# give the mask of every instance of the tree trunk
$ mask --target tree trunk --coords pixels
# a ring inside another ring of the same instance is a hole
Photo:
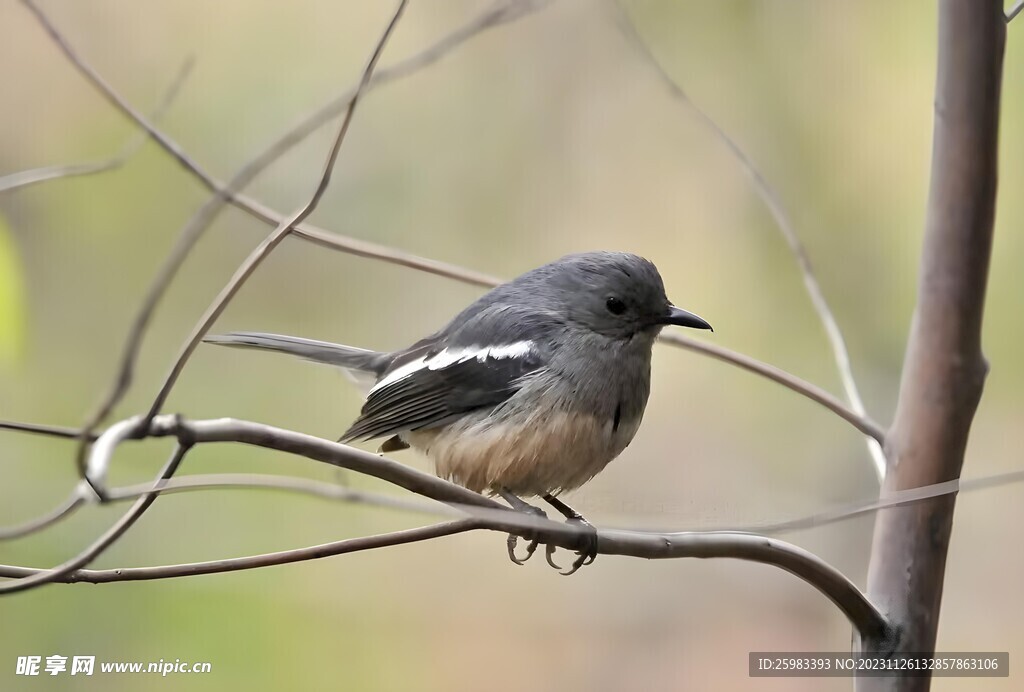
[[[1006,26],[1001,0],[941,0],[939,4],[938,56],[931,178],[917,302],[909,336],[895,420],[885,443],[890,466],[882,493],[947,481],[960,476],[970,426],[982,392],[987,366],[981,350],[980,335],[991,247],[996,191],[1000,87]],[[947,495],[913,505],[883,510],[877,517],[868,577],[868,594],[895,626],[890,642],[864,642],[864,649],[903,652],[930,652],[934,650],[955,496]],[[858,690],[928,690],[931,678],[866,678],[859,681]]]

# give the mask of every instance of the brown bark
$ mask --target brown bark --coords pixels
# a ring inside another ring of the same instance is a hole
[[[1000,0],[941,0],[939,10],[938,59],[931,178],[917,304],[911,327],[894,423],[887,437],[886,449],[890,466],[882,493],[943,482],[959,477],[972,420],[981,394],[987,368],[981,349],[980,335],[991,246],[996,192],[1000,86],[1006,25]],[[865,649],[925,652],[934,651],[955,496],[945,496],[909,506],[884,510],[877,518],[868,578],[869,597],[886,613],[895,629],[890,641],[865,642]],[[928,690],[930,678],[875,678],[860,681],[859,690]]]

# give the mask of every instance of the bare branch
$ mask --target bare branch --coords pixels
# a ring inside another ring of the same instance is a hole
[[[124,440],[146,437],[175,437],[182,441],[198,443],[237,442],[295,454],[381,479],[415,493],[442,502],[453,502],[496,509],[508,509],[501,504],[467,489],[405,465],[353,447],[304,434],[257,423],[224,418],[204,421],[189,421],[178,416],[162,415],[154,418],[147,429],[140,426],[141,416],[116,423],[104,433],[93,447],[88,464],[89,478],[94,486],[103,487],[115,448]]]
[[[0,527],[0,541],[20,538],[42,530],[58,523],[72,514],[85,503],[87,498],[83,493],[76,489],[56,507],[48,513],[18,525],[10,527]]]
[[[366,550],[387,547],[428,540],[473,530],[479,528],[475,520],[460,520],[414,529],[401,531],[375,536],[347,539],[310,547],[246,557],[176,565],[135,568],[119,568],[103,570],[75,570],[55,579],[54,583],[101,583],[148,580],[238,571],[299,562]],[[33,568],[0,565],[0,576],[26,579],[46,571]]]
[[[807,292],[829,340],[842,385],[853,412],[858,416],[866,419],[866,412],[854,378],[848,350],[841,330],[830,308],[815,274],[808,254],[778,194],[754,163],[752,159],[716,121],[692,100],[679,84],[669,75],[637,31],[628,14],[616,0],[612,0],[613,16],[623,35],[658,76],[659,80],[675,101],[681,104],[694,114],[729,151],[749,178],[756,192],[768,209],[797,262]],[[868,433],[867,444],[879,482],[884,479],[887,465],[882,446],[885,438]]]
[[[198,322],[185,344],[150,409],[147,421],[159,413],[189,358],[215,321],[248,278],[274,249],[281,242],[291,233],[296,224],[300,223],[315,210],[330,181],[332,172],[360,98],[368,85],[374,69],[392,32],[405,9],[408,0],[399,0],[392,18],[377,42],[375,48],[362,73],[361,80],[344,116],[333,142],[317,186],[309,200],[286,220],[282,221],[268,237],[250,254]]]
[[[0,177],[0,193],[6,192],[40,183],[62,178],[91,175],[105,172],[119,168],[135,155],[149,137],[148,133],[144,131],[135,134],[124,143],[118,153],[106,160],[87,163],[42,167],[14,173]],[[193,68],[194,59],[190,57],[184,61],[177,74],[152,115],[153,122],[159,122],[172,103]]]
[[[129,329],[119,362],[118,371],[110,389],[83,425],[84,436],[77,453],[78,467],[83,474],[88,440],[94,439],[93,432],[110,414],[130,387],[145,331],[158,304],[186,258],[205,231],[227,203],[269,165],[328,121],[348,108],[357,91],[357,84],[307,116],[245,165],[196,212],[179,233],[174,246],[153,280]],[[404,77],[432,64],[470,38],[489,28],[512,21],[548,3],[525,0],[500,1],[423,51],[386,69],[375,71],[368,88]],[[452,269],[446,265],[396,253],[395,263],[419,262],[423,265],[415,268],[450,277]],[[348,249],[352,254],[363,255],[362,250],[382,249],[370,244],[364,248],[359,241],[352,240]],[[482,274],[465,277],[477,285],[487,285],[491,278]],[[323,245],[322,232],[318,231],[305,239]],[[160,143],[170,140],[153,135]],[[188,170],[195,172],[198,166],[190,166]]]
[[[280,225],[285,220],[284,216],[250,198],[237,194],[206,171],[186,153],[180,145],[160,130],[136,109],[75,51],[57,27],[33,0],[22,0],[75,68],[120,112],[146,131],[150,137],[209,190],[222,196],[234,206],[269,225]],[[372,243],[349,238],[312,226],[299,225],[294,230],[295,235],[317,244],[358,256],[377,259],[478,285],[491,285],[493,278],[474,271],[417,256]],[[516,19],[549,3],[542,0],[521,0],[496,4],[466,26],[443,39],[422,53],[394,67],[388,79],[396,79],[432,62],[476,32]],[[336,114],[350,107],[356,91],[344,94],[312,115],[254,160],[240,173],[241,187],[264,167]]]
[[[79,554],[58,566],[48,570],[40,570],[30,575],[8,582],[0,583],[0,595],[13,593],[41,586],[61,579],[90,563],[125,533],[136,522],[155,500],[158,495],[148,494],[139,498],[127,512],[106,532]],[[190,446],[186,444],[179,443],[171,457],[165,465],[158,478],[167,479],[173,475]]]
[[[305,493],[328,499],[352,502],[436,515],[470,514],[477,517],[476,507],[452,501],[443,505],[423,503],[355,490],[334,484],[284,476],[265,476],[253,474],[201,474],[159,482],[155,485],[148,483],[103,490],[105,501],[120,501],[131,499],[150,492],[161,494],[220,488],[265,488]],[[739,527],[734,525],[717,529],[690,529],[756,533],[762,535],[776,535],[824,526],[889,508],[909,505],[947,494],[970,492],[1024,481],[1024,470],[965,480],[958,479],[893,492],[873,501],[845,504],[800,517],[769,523],[760,523]],[[70,503],[79,506],[80,501],[92,497],[92,491],[84,494],[80,486],[56,509],[48,514],[21,525],[0,530],[0,539],[19,537],[44,528],[69,515],[58,516]],[[46,427],[27,424],[0,423],[18,430]],[[60,437],[75,438],[75,431],[60,429]],[[129,433],[135,427],[130,423],[122,429]],[[533,524],[523,523],[520,528],[537,528]]]
[[[814,555],[795,546],[769,538],[737,533],[650,534],[621,531],[598,530],[599,553],[630,556],[650,559],[711,558],[741,559],[779,567],[794,574],[810,584],[832,601],[864,636],[885,636],[888,626],[884,618],[847,578]],[[247,557],[158,567],[73,571],[53,580],[67,583],[83,582],[98,583],[159,579],[253,569],[426,540],[491,526],[478,519],[464,519],[422,528],[362,538],[348,539],[312,547]],[[47,572],[30,568],[0,565],[0,576],[28,579]],[[493,530],[506,532],[504,525]],[[554,524],[561,530],[566,526]]]
[[[265,489],[299,493],[333,501],[362,504],[430,515],[452,517],[469,515],[478,518],[496,518],[498,511],[456,503],[417,502],[385,495],[356,490],[330,483],[289,476],[229,473],[225,474],[200,474],[170,479],[155,485],[144,483],[108,489],[105,496],[108,501],[126,501],[148,493],[169,494],[220,489]],[[844,504],[811,514],[780,521],[737,526],[661,529],[660,533],[717,532],[748,533],[771,536],[816,528],[848,520],[889,508],[905,506],[949,494],[959,494],[1024,482],[1024,469],[967,480],[956,479],[923,487],[903,490],[866,502]],[[523,523],[515,522],[523,529],[544,528],[523,514]],[[504,522],[513,518],[502,515]]]
[[[1018,2],[1008,11],[1006,15],[1006,19],[1007,23],[1013,20],[1024,8],[1024,0],[1018,0]]]
[[[26,423],[11,421],[4,421],[0,420],[0,430],[8,430],[18,432],[70,439],[78,439],[80,435],[80,430],[76,428],[40,424]],[[91,439],[96,439],[94,434]]]
[[[157,416],[144,431],[135,418],[111,427],[93,447],[88,467],[93,486],[101,487],[116,446],[128,437],[124,431],[135,431],[138,436],[175,436],[182,444],[236,442],[300,455],[384,480],[415,493],[471,512],[477,527],[520,535],[538,535],[546,544],[572,549],[577,546],[581,531],[578,526],[520,514],[490,499],[455,484],[388,459],[342,444],[291,431],[251,422],[228,419],[188,421],[178,416]],[[886,629],[885,620],[852,583],[836,570],[800,548],[762,536],[731,532],[661,534],[610,530],[598,530],[598,552],[647,558],[734,557],[778,566],[799,576],[830,598],[865,636],[880,636]]]
[[[452,516],[465,514],[438,503],[418,501],[349,488],[338,484],[279,475],[229,473],[225,474],[199,474],[169,479],[155,484],[145,483],[106,489],[106,500],[111,502],[129,500],[148,493],[164,495],[203,490],[224,489],[261,489],[294,492],[329,500],[425,514],[441,514]]]
[[[706,355],[762,376],[786,387],[825,407],[855,427],[856,429],[879,443],[884,442],[886,431],[871,419],[848,408],[839,400],[828,392],[781,369],[736,352],[674,333],[668,334],[664,333],[658,338],[662,342]]]
[[[46,16],[37,10],[30,0],[22,0],[33,8],[41,22],[76,67],[124,114],[149,132],[152,138],[217,195],[193,217],[150,291],[149,310],[141,312],[131,332],[132,340],[126,348],[120,381],[130,382],[130,370],[136,356],[141,332],[149,313],[199,235],[226,200],[265,223],[282,224],[284,220],[282,216],[253,200],[237,194],[236,188],[248,183],[266,165],[311,132],[333,113],[332,107],[352,103],[346,93],[306,119],[245,167],[227,187],[215,180],[186,155],[178,145],[143,117],[74,52]],[[475,271],[402,252],[388,247],[344,237],[313,227],[299,225],[292,230],[296,236],[334,250],[387,262],[483,287],[492,287],[500,283],[499,279]],[[827,407],[876,440],[885,436],[880,427],[865,416],[851,412],[824,391],[793,376],[777,377],[782,371],[722,348],[711,346],[682,335],[662,335],[665,343],[707,354],[765,376]],[[437,54],[442,44],[447,48],[468,37],[474,32],[533,10],[546,3],[536,2],[524,6],[517,3],[500,4],[425,52]],[[429,62],[419,55],[393,68],[395,77],[406,74],[417,66]],[[109,413],[121,392],[111,398],[85,428],[91,431]],[[79,467],[84,468],[84,445],[80,450]],[[520,8],[512,13],[511,7]]]

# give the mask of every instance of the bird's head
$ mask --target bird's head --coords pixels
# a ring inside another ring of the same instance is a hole
[[[666,296],[663,280],[653,263],[634,254],[609,252],[590,252],[566,256],[525,275],[515,282],[521,290],[531,292],[549,308],[563,315],[570,323],[612,338],[628,339],[642,333],[654,336],[667,324],[702,329],[711,329],[711,325],[698,316],[673,305]]]

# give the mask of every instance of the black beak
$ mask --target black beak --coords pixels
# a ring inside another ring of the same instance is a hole
[[[670,305],[668,314],[662,319],[662,324],[673,325],[699,329],[713,330],[712,326],[706,321],[700,317],[692,313],[677,307]]]

